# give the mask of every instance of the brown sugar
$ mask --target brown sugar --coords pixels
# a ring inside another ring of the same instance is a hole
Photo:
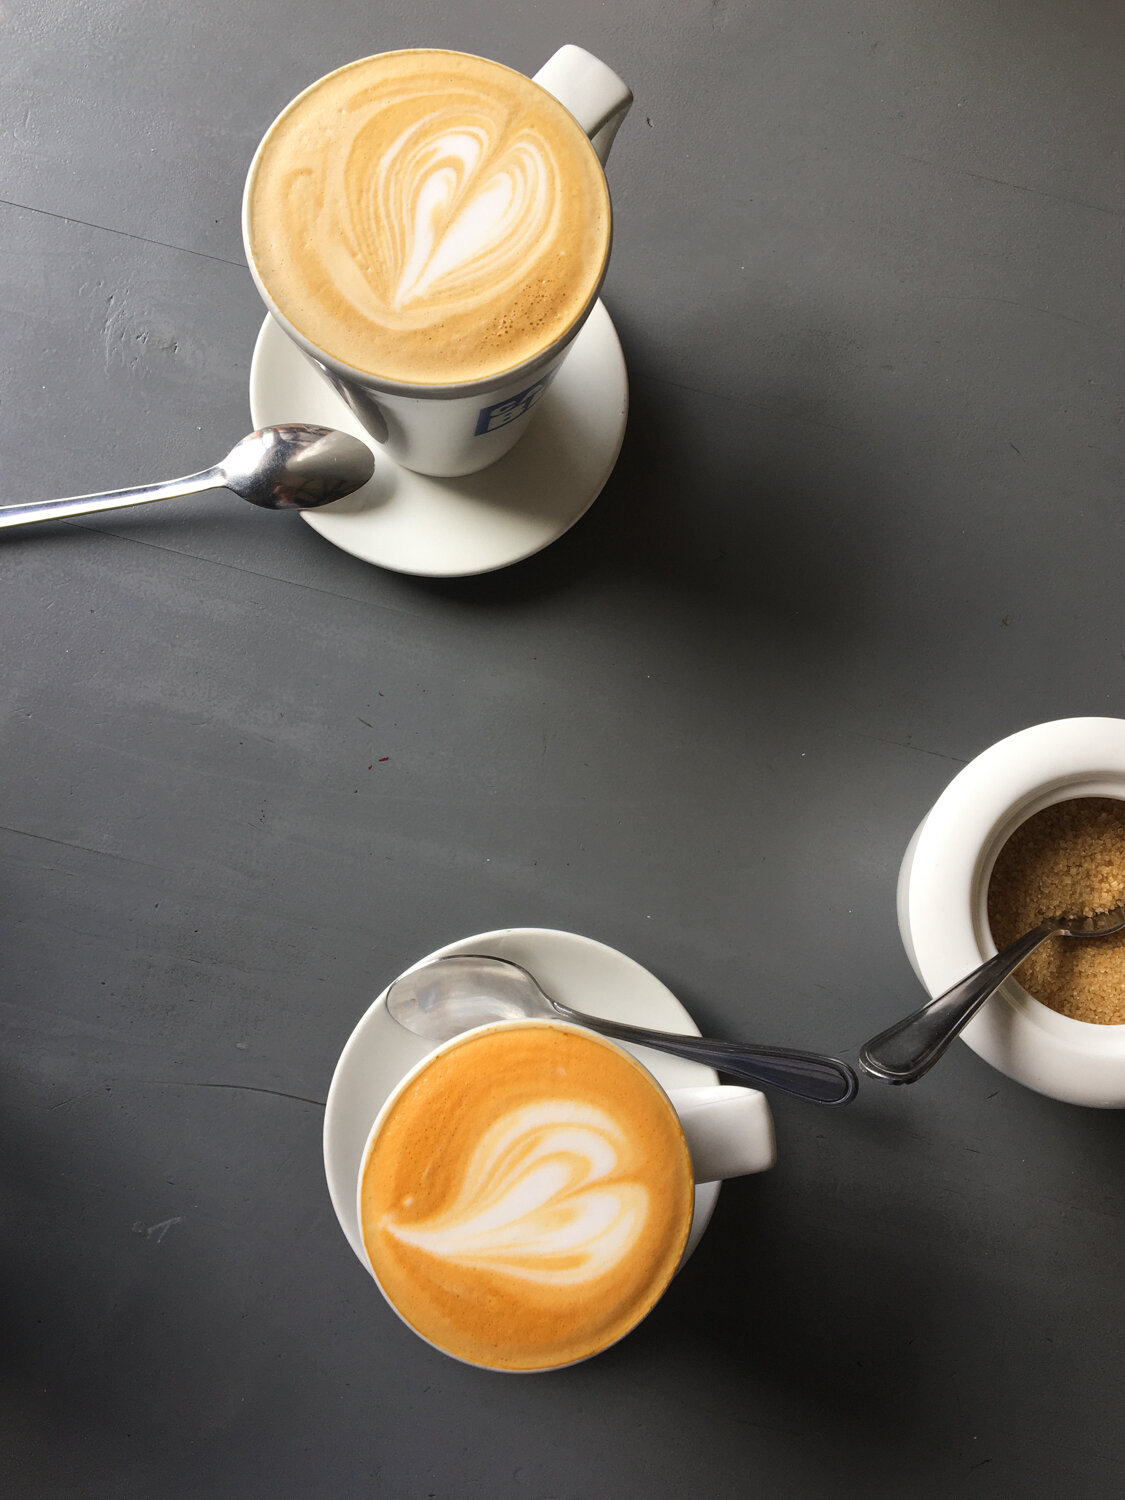
[[[998,949],[1002,949],[1050,915],[1089,916],[1125,904],[1125,801],[1102,797],[1082,797],[1056,803],[1031,816],[1015,830],[1000,852],[989,884],[987,905],[990,927]],[[1031,995],[1059,1013],[1086,1022],[1107,1025],[1125,1024],[1125,932],[1102,938],[1050,938],[1015,971],[1015,978]]]

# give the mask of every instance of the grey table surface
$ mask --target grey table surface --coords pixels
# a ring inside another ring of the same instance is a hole
[[[376,570],[334,549],[294,516],[262,515],[222,494],[6,536],[2,569],[3,1187],[0,1491],[13,1496],[355,1495],[590,1500],[626,1496],[1107,1496],[1122,1491],[1122,1115],[1064,1106],[1007,1082],[961,1045],[915,1089],[868,1088],[840,1115],[777,1099],[778,1169],[727,1187],[700,1251],[643,1328],[593,1363],[538,1380],[488,1376],[433,1354],[386,1311],[338,1230],[321,1173],[322,1106],[338,1050],[375,993],[410,961],[446,941],[501,925],[581,931],[624,950],[663,978],[710,1031],[845,1052],[921,998],[895,929],[895,871],[914,825],[958,768],[1003,734],[1049,718],[1125,711],[1125,511],[1121,489],[1123,16],[1112,2],[832,0],[402,0],[5,2],[0,12],[0,501],[15,503],[191,472],[248,431],[248,363],[262,312],[240,250],[239,187],[256,140],[287,98],[355,55],[406,45],[453,45],[532,71],[564,40],[603,55],[637,95],[610,162],[617,236],[605,297],[626,349],[633,401],[624,452],[598,504],[566,538],[520,567],[471,581],[429,582]]]

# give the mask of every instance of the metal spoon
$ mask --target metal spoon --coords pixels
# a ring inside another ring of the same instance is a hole
[[[530,973],[517,963],[482,955],[451,955],[420,966],[395,981],[388,990],[386,1003],[389,1014],[407,1030],[436,1041],[448,1040],[467,1030],[495,1021],[542,1017],[564,1019],[621,1041],[637,1044],[702,1063],[755,1086],[766,1086],[822,1104],[843,1105],[853,1099],[859,1084],[851,1067],[836,1059],[794,1050],[753,1046],[648,1030],[579,1012],[547,996]]]
[[[909,1084],[919,1079],[935,1064],[962,1029],[1005,980],[1041,944],[1052,936],[1075,937],[1107,936],[1125,929],[1125,906],[1089,917],[1059,916],[1048,918],[935,999],[864,1044],[859,1055],[860,1064],[870,1076],[888,1084]]]
[[[110,492],[0,508],[0,529],[159,501],[216,488],[227,488],[251,503],[267,509],[302,509],[322,506],[356,491],[373,476],[374,458],[366,444],[343,432],[318,426],[289,424],[257,430],[241,440],[221,462],[199,473],[171,481]]]

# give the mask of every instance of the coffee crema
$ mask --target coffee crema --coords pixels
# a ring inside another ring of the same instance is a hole
[[[361,372],[399,383],[440,385],[484,380],[516,368],[556,342],[578,321],[597,289],[610,251],[610,204],[604,176],[589,140],[565,107],[527,77],[496,63],[457,52],[412,50],[378,55],[349,64],[312,85],[281,114],[260,145],[247,185],[247,239],[252,262],[271,299],[297,331],[330,357]]]
[[[685,1245],[694,1203],[691,1161],[676,1113],[650,1077],[630,1057],[588,1033],[530,1022],[470,1034],[435,1057],[394,1100],[367,1158],[361,1188],[361,1228],[367,1253],[380,1285],[406,1322],[431,1343],[462,1360],[504,1371],[551,1369],[588,1357],[618,1340],[647,1314],[673,1275]]]

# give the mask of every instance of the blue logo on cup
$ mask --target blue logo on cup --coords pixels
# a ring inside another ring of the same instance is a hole
[[[545,392],[557,372],[553,370],[536,383],[517,394],[491,406],[483,408],[479,411],[474,435],[482,435],[504,426],[522,416],[533,408]]]

